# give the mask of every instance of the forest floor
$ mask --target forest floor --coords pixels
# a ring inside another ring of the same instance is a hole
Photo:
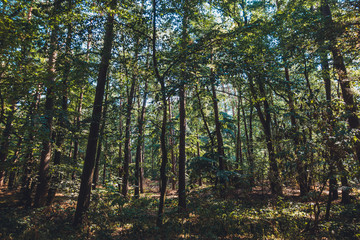
[[[19,203],[19,190],[10,191],[5,188],[0,188],[0,239],[131,239],[360,239],[360,205],[359,200],[360,194],[356,187],[352,194],[352,204],[342,205],[339,200],[333,201],[329,220],[324,221],[327,197],[326,191],[321,195],[311,194],[305,198],[300,198],[297,190],[293,187],[285,188],[285,193],[283,197],[275,197],[268,193],[268,189],[260,186],[249,191],[241,190],[231,188],[219,194],[220,190],[210,186],[197,187],[188,192],[186,213],[178,213],[177,206],[176,191],[170,189],[167,196],[163,227],[159,228],[155,226],[158,204],[158,188],[154,182],[148,181],[146,191],[140,199],[126,199],[119,195],[116,187],[111,185],[93,190],[91,205],[87,220],[81,228],[74,229],[71,224],[74,215],[76,199],[75,193],[64,191],[57,195],[53,206],[34,209],[24,209]],[[317,218],[314,209],[321,209]]]

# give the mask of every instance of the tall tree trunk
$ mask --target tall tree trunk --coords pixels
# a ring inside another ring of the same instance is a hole
[[[224,151],[223,139],[221,131],[221,125],[219,115],[218,105],[218,101],[216,93],[215,82],[213,70],[211,70],[211,76],[212,80],[211,85],[212,96],[214,112],[215,125],[216,129],[215,128],[216,133],[217,143],[217,150],[219,169],[220,175],[219,180],[220,184],[224,186],[225,188],[225,180],[224,176],[222,176],[223,172],[225,169],[224,156],[225,158]]]
[[[252,126],[253,105],[251,101],[250,105],[249,122],[249,124],[247,124],[247,118],[245,113],[245,109],[242,102],[242,98],[240,94],[240,104],[242,111],[244,126],[246,140],[247,150],[247,158],[249,165],[250,174],[249,179],[250,186],[254,186],[255,182],[255,178],[254,173],[255,168],[253,156],[253,133]],[[248,128],[249,125],[249,130]]]
[[[105,92],[105,97],[104,106],[101,119],[101,125],[99,134],[99,138],[97,147],[94,172],[93,180],[93,184],[92,188],[95,189],[96,189],[99,178],[99,171],[100,160],[102,149],[102,144],[104,137],[104,132],[106,124],[106,117],[108,105],[107,101],[109,88],[109,80],[106,85]]]
[[[73,158],[72,158],[74,163],[76,163],[79,150],[79,141],[80,129],[81,119],[82,107],[83,101],[84,87],[81,87],[80,92],[78,105],[77,110],[77,115],[75,121],[76,130],[74,143]],[[87,44],[87,49],[86,60],[88,63],[89,59],[89,53],[91,45],[92,33],[92,28],[90,27],[88,35]]]
[[[348,119],[349,127],[353,129],[357,129],[360,127],[360,123],[359,119],[357,115],[357,105],[355,104],[353,91],[351,87],[350,80],[348,76],[347,71],[341,51],[337,46],[337,37],[338,31],[333,31],[336,29],[336,25],[333,21],[331,11],[327,0],[321,0],[321,10],[323,18],[323,25],[326,39],[330,41],[330,49],[332,53],[335,71],[336,71],[341,89],[343,99],[345,103],[345,109],[348,115]],[[355,149],[358,160],[360,164],[360,143],[358,140],[355,144]]]
[[[78,162],[77,161],[79,149],[79,134],[81,133],[77,132],[80,130],[81,118],[82,109],[83,97],[83,93],[84,89],[82,88],[81,88],[79,97],[79,101],[77,109],[77,115],[75,121],[76,130],[74,143],[73,154],[72,158],[74,163]]]
[[[106,182],[107,165],[107,155],[106,155],[108,151],[108,140],[107,136],[105,136],[105,140],[104,155],[103,171],[102,178],[102,185],[105,186]]]
[[[68,81],[71,67],[70,58],[70,54],[72,38],[72,27],[71,22],[68,26],[67,37],[66,41],[65,54],[65,64],[64,69],[62,86],[63,90],[63,94],[61,108],[62,106],[61,112],[59,118],[59,123],[60,129],[56,135],[56,147],[54,157],[54,164],[55,166],[60,164],[62,156],[62,146],[65,140],[66,129],[67,125],[68,113]],[[60,175],[59,172],[55,172],[51,177],[52,183],[48,193],[47,201],[47,205],[51,205],[54,199],[60,179]],[[69,0],[69,9],[71,9],[72,1],[73,0]]]
[[[102,108],[104,93],[107,77],[107,71],[109,66],[111,55],[112,46],[114,31],[114,13],[110,12],[107,17],[106,28],[104,38],[104,46],[102,52],[102,56],[100,64],[99,72],[97,80],[97,84],[92,116],[92,118],[88,140],[83,170],[81,178],[81,183],[74,220],[74,226],[82,224],[84,217],[84,215],[88,209],[90,202],[91,186],[92,180],[95,161],[96,148],[99,130]],[[117,1],[115,0],[110,1],[110,9],[112,10],[116,9]]]
[[[320,54],[322,71],[322,76],[325,83],[325,88],[327,104],[327,119],[328,125],[330,129],[331,134],[333,134],[334,128],[334,118],[332,110],[333,106],[332,105],[331,82],[329,71],[329,67],[327,55],[327,51],[323,48]],[[341,182],[343,187],[342,190],[342,202],[346,204],[350,202],[350,189],[348,183],[345,169],[342,163],[342,160],[339,155],[335,148],[335,141],[332,139],[328,139],[329,159],[330,163],[328,164],[331,166],[334,164],[336,164],[341,172]],[[330,173],[330,186],[329,193],[332,197],[329,198],[329,201],[333,200],[338,198],[337,182],[333,168],[335,167],[330,167],[333,169]],[[330,211],[330,205],[329,208]]]
[[[120,98],[119,107],[120,112],[119,119],[119,141],[120,139],[119,148],[118,156],[119,158],[119,164],[118,175],[119,179],[122,179],[123,177],[123,168],[121,167],[122,159],[122,155],[123,151],[122,149],[123,141],[122,143],[123,133],[123,127],[122,114],[122,110],[123,104],[122,106],[122,101]],[[121,191],[121,184],[119,182],[118,189],[120,194]]]
[[[50,161],[51,157],[51,151],[52,145],[51,140],[53,131],[52,127],[53,123],[53,116],[55,95],[54,90],[55,85],[56,69],[55,69],[57,53],[58,36],[58,27],[56,22],[55,25],[51,32],[50,41],[50,45],[48,62],[47,77],[45,84],[46,88],[46,96],[45,105],[44,122],[41,130],[44,138],[42,144],[42,150],[40,160],[40,166],[38,176],[38,183],[35,196],[34,203],[34,207],[43,207],[46,203],[46,199],[49,188],[49,178],[48,174]],[[52,12],[54,16],[52,17],[56,20],[56,14],[59,9],[61,1],[59,0],[55,0]]]
[[[179,173],[178,178],[179,176],[178,183],[178,204],[179,212],[183,212],[186,208],[186,193],[185,186],[186,188],[185,175],[186,153],[186,121],[185,98],[185,88],[184,84],[181,84],[179,91],[179,103],[180,101],[179,108],[180,121],[179,132],[180,136],[179,137]]]
[[[167,160],[168,162],[167,153],[166,139],[167,117],[167,100],[165,80],[164,76],[161,76],[159,71],[158,64],[156,46],[156,42],[157,38],[156,33],[156,0],[152,0],[153,13],[152,26],[153,30],[152,39],[152,49],[153,65],[155,76],[158,81],[160,85],[161,96],[163,113],[160,139],[161,153],[160,182],[160,197],[159,206],[156,223],[157,227],[161,227],[163,218],[164,208],[166,193],[167,181],[166,170]]]
[[[243,171],[243,162],[241,136],[241,98],[241,90],[239,90],[238,95],[239,93],[237,108],[237,123],[236,142],[236,161],[238,165],[238,169],[240,166],[241,171]]]
[[[196,144],[197,148],[197,158],[200,158],[201,154],[200,156],[200,141],[198,133],[197,135],[197,140]],[[201,169],[199,175],[198,183],[201,188],[202,185],[202,174]]]
[[[33,100],[30,105],[28,116],[29,120],[28,123],[29,128],[27,145],[27,149],[25,155],[25,161],[23,167],[22,185],[21,189],[22,197],[22,204],[27,208],[31,207],[32,202],[31,195],[32,191],[31,190],[32,181],[31,174],[31,165],[32,167],[34,161],[33,146],[35,131],[35,124],[34,115],[36,114],[38,107],[39,96],[40,86],[34,95]]]
[[[170,152],[171,164],[172,178],[171,177],[172,190],[175,190],[176,188],[176,175],[177,177],[176,168],[176,161],[174,151],[174,133],[172,123],[172,109],[171,100],[170,98],[168,102],[169,108],[169,125],[171,126],[170,130],[169,143]]]
[[[282,187],[280,181],[280,176],[276,159],[273,145],[273,141],[271,133],[271,120],[270,107],[267,100],[265,90],[263,85],[264,84],[257,80],[257,85],[259,89],[260,96],[263,98],[262,103],[263,103],[264,113],[262,110],[260,105],[260,101],[255,97],[257,96],[251,77],[249,77],[250,88],[252,96],[255,100],[255,107],[257,111],[259,118],[264,130],[265,137],[269,158],[269,166],[270,164],[269,174],[270,186],[272,194],[277,195],[282,195]]]
[[[185,97],[185,84],[187,80],[188,76],[186,68],[187,68],[187,62],[186,55],[187,57],[188,33],[188,1],[184,0],[182,6],[183,13],[182,24],[182,31],[181,48],[183,59],[180,76],[179,95],[179,149],[179,160],[178,189],[178,212],[184,212],[186,208],[186,182],[185,175],[186,153],[186,111],[185,106],[186,102]]]
[[[144,137],[143,130],[145,114],[147,97],[147,82],[145,82],[144,93],[141,111],[139,114],[138,121],[138,134],[137,145],[135,163],[135,198],[139,198],[140,194],[140,185],[139,180],[140,182],[141,167],[140,167],[142,155],[143,137]]]
[[[139,183],[140,187],[140,193],[144,193],[144,169],[143,164],[144,166],[145,152],[145,142],[144,140],[142,146],[141,150],[140,167],[140,174],[139,178],[140,184]]]
[[[123,177],[122,192],[123,196],[127,196],[128,191],[129,171],[129,164],[131,160],[131,149],[130,145],[131,125],[131,121],[133,105],[133,99],[135,94],[136,76],[134,75],[132,79],[129,95],[128,93],[128,95],[126,115],[125,136],[124,159],[123,170],[124,172]]]
[[[199,105],[199,109],[201,114],[204,125],[210,140],[211,147],[211,151],[213,154],[213,148],[215,145],[214,140],[209,127],[207,122],[205,114],[202,107],[202,102],[200,96],[200,92],[197,85],[195,85],[196,94],[198,101]]]
[[[298,177],[297,175],[297,180],[300,187],[300,196],[305,196],[309,191],[310,190],[308,184],[308,178],[305,166],[304,161],[306,158],[299,152],[301,152],[300,148],[302,144],[305,144],[301,136],[300,137],[300,133],[296,118],[296,113],[293,93],[291,90],[291,86],[290,79],[289,70],[287,66],[285,66],[285,72],[286,84],[288,95],[288,102],[290,114],[290,120],[292,127],[293,137],[293,141],[295,149],[296,161],[296,166]]]

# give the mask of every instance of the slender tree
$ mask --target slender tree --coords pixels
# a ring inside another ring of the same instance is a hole
[[[110,3],[110,8],[112,11],[107,13],[107,18],[104,39],[104,43],[97,81],[96,91],[93,108],[92,117],[85,158],[81,179],[80,192],[79,192],[74,221],[75,226],[83,223],[84,215],[88,209],[90,202],[91,186],[95,161],[96,148],[98,137],[104,92],[107,79],[107,71],[110,63],[113,39],[114,31],[114,10],[116,9],[117,1],[113,0]]]

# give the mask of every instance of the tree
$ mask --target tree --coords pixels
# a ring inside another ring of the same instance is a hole
[[[95,161],[96,148],[98,137],[100,122],[100,118],[102,110],[103,99],[107,77],[107,71],[110,63],[114,30],[114,12],[110,11],[107,15],[106,28],[105,26],[104,44],[102,52],[102,56],[97,80],[96,93],[93,107],[92,118],[88,140],[85,159],[81,179],[81,183],[74,220],[74,225],[78,225],[82,223],[84,218],[84,215],[88,209],[90,202],[91,186]],[[110,3],[110,10],[116,10],[117,0],[112,0]]]

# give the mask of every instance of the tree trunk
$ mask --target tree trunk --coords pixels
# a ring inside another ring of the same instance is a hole
[[[63,88],[62,107],[61,112],[59,117],[59,121],[60,131],[57,132],[56,137],[56,146],[54,157],[54,164],[55,166],[60,164],[62,156],[62,152],[61,148],[65,140],[66,129],[67,125],[66,123],[68,116],[68,80],[71,67],[70,62],[70,54],[72,38],[72,27],[71,22],[68,26],[67,38],[66,40],[65,57],[66,57],[64,69],[62,86]],[[60,174],[56,171],[50,178],[52,183],[48,193],[47,201],[47,205],[51,205],[54,199],[57,190],[57,186],[60,181]],[[72,0],[69,0],[69,8],[71,9]]]
[[[29,104],[30,106],[28,116],[29,120],[28,125],[29,130],[28,135],[27,147],[24,159],[25,159],[23,167],[22,185],[21,190],[22,199],[22,204],[27,208],[31,207],[32,202],[31,195],[32,192],[31,189],[32,182],[31,173],[32,170],[31,167],[34,161],[33,146],[35,131],[35,121],[34,117],[37,113],[38,108],[39,104],[39,98],[40,86],[38,86],[38,91],[37,89],[33,97],[33,101]]]
[[[167,181],[166,170],[167,160],[168,162],[167,155],[166,137],[167,119],[167,103],[166,88],[164,76],[161,76],[159,71],[157,59],[156,42],[157,38],[156,37],[156,0],[152,0],[153,13],[152,26],[153,30],[152,39],[152,49],[153,65],[155,76],[158,81],[160,85],[163,115],[162,122],[160,139],[161,151],[161,158],[160,177],[161,181],[160,182],[160,197],[159,206],[156,223],[157,227],[162,227],[162,223],[164,208],[166,193]]]
[[[2,164],[6,161],[8,154],[9,151],[10,137],[12,130],[12,123],[14,119],[14,116],[16,109],[15,110],[16,100],[12,100],[9,113],[7,117],[5,128],[2,133],[1,143],[0,148],[0,164]],[[3,184],[4,178],[4,172],[1,168],[0,173],[0,186],[4,185]]]
[[[140,183],[139,183],[141,172],[141,166],[140,168],[142,155],[143,137],[143,130],[145,114],[147,97],[147,82],[145,82],[144,93],[141,111],[139,114],[138,121],[138,131],[137,147],[136,151],[135,168],[135,198],[139,198],[140,194],[139,192],[140,188]]]
[[[200,158],[200,141],[198,133],[197,135],[197,140],[196,144],[197,148],[197,158]],[[201,188],[202,184],[202,173],[200,170],[199,175],[198,183]]]
[[[125,133],[125,141],[124,154],[123,177],[122,192],[123,196],[127,196],[128,191],[129,171],[129,164],[131,160],[130,136],[131,134],[131,121],[133,105],[133,100],[135,92],[136,78],[136,76],[133,76],[127,102],[126,118]]]
[[[216,129],[217,147],[217,151],[219,167],[219,172],[220,174],[219,181],[221,185],[226,186],[225,184],[226,184],[224,176],[223,176],[225,168],[224,159],[224,148],[222,135],[221,130],[221,125],[219,117],[218,102],[217,96],[216,94],[214,74],[212,70],[211,71],[211,76],[212,80],[211,85],[212,96],[214,112],[215,125]]]
[[[140,193],[144,193],[144,167],[143,167],[145,156],[145,143],[144,140],[142,146],[141,150],[140,167],[140,174],[139,178],[140,184]]]
[[[197,85],[195,85],[196,95],[198,100],[200,113],[201,113],[202,119],[204,123],[205,128],[209,137],[211,146],[211,151],[213,154],[213,148],[215,145],[214,140],[209,127],[207,122],[205,114],[202,107],[202,104],[200,96],[200,92]]]
[[[119,119],[119,141],[120,139],[119,148],[118,156],[119,158],[119,168],[118,173],[119,179],[123,180],[122,179],[123,175],[123,168],[121,167],[122,159],[122,152],[123,154],[122,148],[123,142],[122,144],[123,133],[123,129],[122,112],[122,101],[120,98],[119,108],[120,112]],[[121,191],[121,186],[120,181],[118,186],[119,194]]]
[[[83,98],[83,89],[82,87],[80,93],[79,97],[79,101],[77,110],[77,114],[75,122],[76,130],[74,144],[73,156],[72,158],[74,163],[78,162],[77,161],[79,149],[79,134],[81,119],[82,106]]]
[[[112,44],[113,40],[114,24],[114,13],[108,13],[106,25],[106,29],[104,37],[104,46],[102,51],[102,55],[97,82],[96,91],[92,115],[92,118],[88,140],[83,170],[81,178],[81,184],[77,204],[74,220],[74,226],[82,224],[84,217],[84,215],[88,209],[90,202],[91,186],[92,180],[95,161],[95,156],[101,116],[103,97],[107,78],[106,78],[111,56]],[[116,0],[112,0],[109,7],[113,10],[116,9],[117,2]]]
[[[240,105],[241,99],[241,92],[239,89],[238,95],[239,93],[237,108],[237,123],[236,142],[236,160],[238,167],[242,173],[243,170],[243,159],[242,152],[241,133],[241,103]]]
[[[273,146],[273,142],[271,132],[271,120],[270,107],[266,98],[265,90],[263,85],[264,84],[257,80],[257,84],[259,89],[260,96],[263,98],[262,103],[263,101],[264,114],[260,105],[260,100],[256,99],[257,94],[256,94],[254,86],[251,77],[249,77],[250,89],[253,96],[252,96],[255,100],[255,107],[257,111],[259,118],[264,130],[265,137],[269,158],[269,166],[270,164],[269,174],[270,186],[272,194],[277,195],[282,195],[282,187],[280,181],[280,176],[277,163]]]
[[[185,107],[186,103],[185,96],[185,84],[188,79],[187,72],[187,62],[186,55],[187,57],[188,33],[188,1],[184,0],[182,6],[183,13],[182,24],[182,35],[181,44],[182,58],[180,78],[179,93],[179,135],[179,160],[178,187],[178,212],[184,212],[186,208],[186,182],[185,175],[186,153],[186,111]]]
[[[247,124],[245,109],[242,102],[242,98],[240,95],[240,104],[242,111],[244,126],[246,140],[247,150],[247,159],[249,163],[250,176],[249,179],[250,186],[254,186],[255,181],[254,176],[254,169],[255,169],[253,157],[253,149],[252,138],[253,140],[252,131],[252,125],[253,105],[254,104],[250,103],[249,123],[249,125],[248,125]],[[248,128],[248,127],[249,126],[249,127],[249,131]]]
[[[358,129],[360,126],[360,122],[358,117],[356,113],[357,111],[357,106],[354,100],[354,96],[353,91],[351,87],[350,80],[348,76],[343,57],[340,50],[337,46],[337,37],[338,31],[333,31],[336,29],[336,25],[333,21],[331,11],[327,0],[321,0],[321,10],[323,18],[323,25],[325,33],[325,38],[330,41],[330,49],[332,53],[333,57],[334,67],[337,74],[342,94],[343,99],[345,103],[345,109],[347,113],[349,126],[352,129]],[[358,160],[360,164],[360,143],[358,140],[355,144],[355,149]]]
[[[108,140],[106,135],[105,140],[104,156],[103,170],[102,179],[102,185],[104,186],[106,185],[106,181],[107,165],[107,156],[106,154],[108,150]]]
[[[293,138],[294,149],[296,157],[296,163],[297,175],[298,173],[297,179],[300,189],[300,196],[305,196],[309,191],[310,190],[308,186],[308,178],[307,173],[305,169],[305,165],[303,161],[306,159],[305,156],[300,153],[301,152],[300,148],[302,144],[305,144],[301,136],[300,135],[299,129],[296,118],[295,117],[297,113],[296,114],[293,92],[292,94],[290,79],[289,70],[287,66],[285,68],[285,72],[286,84],[288,95],[288,103],[290,114],[290,121],[292,126]]]
[[[186,189],[185,191],[186,184],[185,175],[186,153],[186,121],[185,98],[185,88],[184,84],[181,84],[179,91],[179,103],[180,101],[179,108],[180,121],[179,132],[180,136],[179,137],[179,161],[178,190],[178,204],[179,212],[183,212],[186,208]]]
[[[329,71],[329,67],[327,53],[326,49],[322,49],[320,55],[322,71],[322,76],[325,83],[325,88],[327,104],[327,121],[330,128],[331,135],[333,135],[334,123],[334,118],[332,110],[331,82]],[[334,139],[328,139],[328,144],[330,159],[330,165],[335,163],[338,167],[341,172],[342,194],[342,203],[347,204],[351,202],[350,195],[350,188],[348,183],[345,169],[343,165],[342,160],[335,148],[335,144]],[[329,194],[336,197],[336,199],[338,195],[337,188],[338,187],[334,187],[329,189]],[[334,185],[336,186],[337,182],[335,177],[331,175],[330,181],[331,181],[330,185]],[[323,43],[322,39],[319,43]]]
[[[102,149],[102,144],[104,136],[104,132],[106,124],[106,117],[108,105],[107,100],[108,96],[109,86],[108,82],[107,82],[105,90],[105,97],[104,106],[101,119],[101,125],[99,134],[99,138],[97,147],[95,165],[93,180],[93,184],[91,188],[96,189],[99,178],[99,170],[100,160]]]
[[[173,175],[171,179],[172,186],[172,190],[175,190],[176,188],[176,179],[177,175],[176,170],[176,161],[174,151],[174,133],[172,123],[172,111],[171,100],[170,98],[168,102],[169,108],[169,124],[171,127],[170,129],[169,144],[170,151],[171,165],[172,163],[171,167],[172,175]]]
[[[46,89],[45,111],[44,116],[44,122],[41,130],[43,134],[42,145],[42,150],[40,160],[40,166],[38,176],[38,183],[35,196],[34,203],[34,207],[43,207],[46,203],[46,199],[49,188],[49,178],[48,174],[50,161],[51,157],[51,151],[52,145],[51,141],[53,129],[52,130],[53,121],[55,93],[52,91],[55,86],[56,69],[55,69],[57,53],[58,36],[58,27],[56,22],[55,25],[51,32],[50,41],[49,57],[48,61],[47,78],[45,83]],[[55,18],[61,2],[60,0],[55,0],[52,12],[53,12]]]
[[[15,153],[11,160],[12,168],[10,171],[8,185],[8,189],[10,190],[14,189],[15,183],[16,173],[18,170],[15,165],[17,161],[18,161],[21,144],[23,139],[20,137],[19,136],[18,140]]]

